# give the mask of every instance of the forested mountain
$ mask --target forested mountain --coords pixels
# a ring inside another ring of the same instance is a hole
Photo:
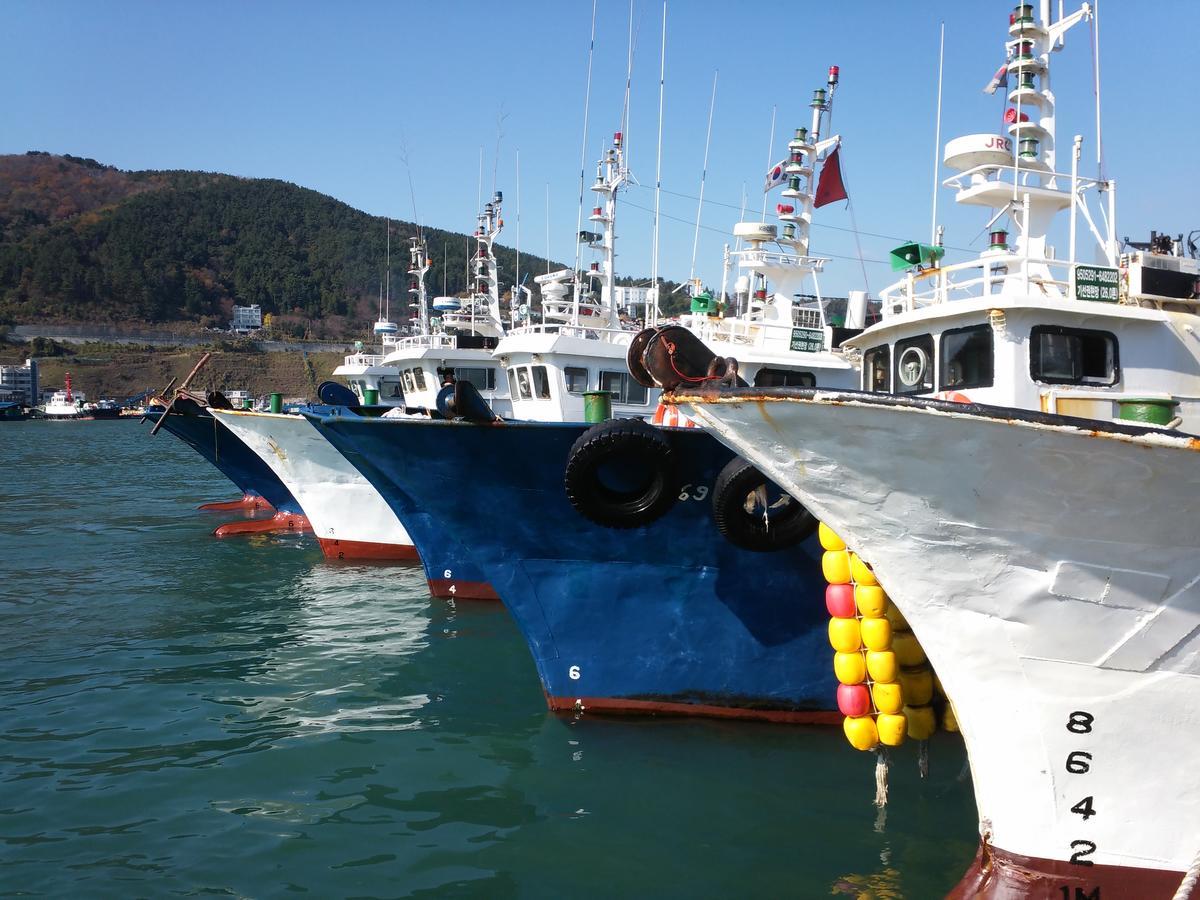
[[[201,325],[225,325],[233,304],[259,304],[291,331],[316,337],[358,334],[374,319],[385,257],[386,223],[323,194],[281,181],[182,171],[124,172],[89,159],[33,153],[0,157],[0,322],[60,321],[145,322],[191,321]],[[432,265],[427,281],[431,295],[442,293],[445,258],[445,289],[452,294],[468,289],[466,267],[473,244],[466,235],[425,228]],[[407,297],[408,237],[416,232],[412,223],[392,222],[392,318],[402,318]],[[516,262],[514,250],[496,247],[504,291],[511,284]],[[522,272],[546,271],[545,259],[522,254]]]

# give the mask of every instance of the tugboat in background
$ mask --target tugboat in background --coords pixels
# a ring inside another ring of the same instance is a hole
[[[65,390],[55,391],[41,409],[43,416],[48,419],[61,420],[75,420],[93,418],[90,414],[83,411],[84,394],[73,394],[70,373],[65,374]]]

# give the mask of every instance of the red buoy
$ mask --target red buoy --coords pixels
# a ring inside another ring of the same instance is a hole
[[[866,685],[862,684],[849,685],[845,684],[839,684],[837,691],[838,710],[845,716],[856,717],[868,715],[872,710],[870,693]]]
[[[828,584],[826,590],[826,602],[827,610],[831,616],[841,618],[852,618],[857,614],[853,586],[849,584]]]

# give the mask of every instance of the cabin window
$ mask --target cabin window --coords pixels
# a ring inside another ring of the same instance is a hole
[[[934,391],[933,361],[933,339],[929,334],[896,341],[895,350],[894,392],[898,394],[911,394]]]
[[[495,382],[496,372],[494,368],[486,367],[454,367],[454,380],[469,382],[480,391],[495,389]]]
[[[1117,338],[1110,332],[1070,328],[1059,326],[1036,326],[1031,330],[1030,353],[1030,373],[1035,381],[1053,384],[1084,384],[1112,386],[1120,379]]]
[[[423,368],[417,367],[413,369],[416,385],[418,390],[423,391],[426,389],[426,385]]]
[[[816,376],[810,372],[792,370],[768,368],[761,368],[754,377],[754,386],[766,388],[779,387],[816,387]]]
[[[588,382],[588,369],[580,367],[565,367],[564,372],[565,383],[568,393],[577,394],[582,394],[587,390]]]
[[[865,391],[886,393],[890,392],[890,346],[882,345],[871,349],[865,352],[862,374],[862,386]]]
[[[940,353],[940,389],[988,387],[993,385],[993,343],[991,326],[985,324],[971,327],[949,330],[942,334]]]
[[[648,395],[647,388],[634,380],[627,372],[601,371],[599,378],[599,390],[611,392],[615,403],[641,405],[647,403]]]
[[[415,385],[411,369],[407,369],[402,371],[402,374],[405,391],[410,394],[415,392]]]
[[[518,390],[519,399],[526,400],[532,399],[531,381],[528,367],[517,367],[510,371],[516,375],[516,383]]]

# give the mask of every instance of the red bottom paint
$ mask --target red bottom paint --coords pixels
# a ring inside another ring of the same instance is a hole
[[[312,531],[311,527],[306,517],[302,515],[277,512],[274,516],[267,518],[253,519],[241,522],[227,523],[218,527],[213,533],[216,537],[224,537],[238,535],[286,532],[294,532],[298,533]]]
[[[575,712],[581,704],[583,711],[602,714],[690,716],[763,721],[792,724],[841,725],[844,717],[837,711],[811,710],[787,710],[744,708],[682,702],[640,700],[636,699],[590,697],[574,698],[546,696],[551,711],[562,712]]]
[[[329,538],[317,538],[326,558],[336,559],[419,561],[419,556],[414,546],[388,543],[363,541],[352,541]]]
[[[983,844],[969,870],[947,897],[956,900],[971,898],[990,898],[994,900],[1022,900],[1026,898],[1046,898],[1050,900],[1078,900],[1118,898],[1136,898],[1140,900],[1172,900],[1183,880],[1184,872],[1063,861],[1023,856]],[[1188,896],[1200,899],[1200,889],[1193,889]]]
[[[489,583],[483,582],[475,582],[447,579],[428,579],[428,585],[432,596],[438,598],[448,598],[478,600],[500,600],[499,596]]]
[[[197,508],[201,510],[218,511],[253,510],[272,510],[273,508],[265,499],[260,496],[245,493],[242,498],[230,501],[215,501],[202,504]]]

